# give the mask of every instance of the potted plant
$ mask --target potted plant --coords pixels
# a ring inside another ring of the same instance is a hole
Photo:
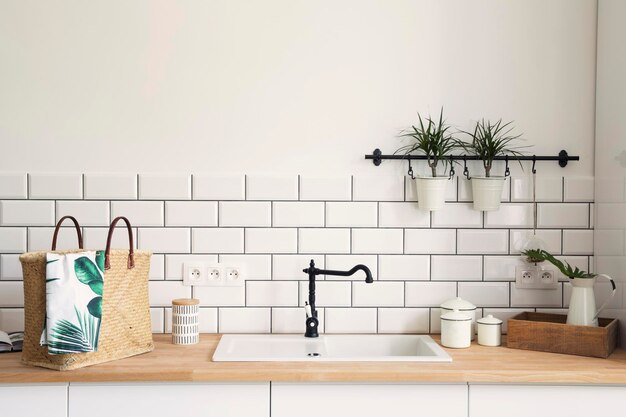
[[[526,262],[535,264],[535,265],[544,261],[545,261],[545,259],[542,253],[543,251],[540,249],[530,249],[525,251],[524,250],[523,255],[525,258]]]
[[[411,126],[411,130],[399,136],[413,139],[411,143],[398,149],[395,153],[402,153],[407,156],[416,153],[420,153],[426,155],[431,174],[430,176],[417,176],[415,180],[417,191],[419,208],[425,210],[438,210],[442,208],[445,202],[446,189],[449,178],[445,173],[448,162],[447,156],[458,145],[458,141],[449,133],[450,126],[444,122],[442,108],[438,122],[429,117],[424,120],[418,113],[419,124]],[[444,167],[443,175],[438,175],[437,169],[441,162]]]
[[[572,286],[572,290],[567,318],[567,324],[590,326],[598,326],[598,314],[605,308],[616,293],[616,286],[612,278],[604,274],[596,274],[587,272],[576,267],[572,267],[569,263],[557,259],[545,250],[528,250],[521,253],[529,259],[547,261],[552,264],[568,277]],[[603,303],[599,309],[596,310],[595,297],[593,288],[598,277],[606,278],[612,284],[612,292],[608,299]]]
[[[521,135],[511,135],[512,127],[510,127],[512,122],[502,123],[501,119],[494,123],[483,120],[476,123],[473,133],[463,132],[471,137],[471,142],[459,142],[460,146],[470,153],[477,156],[482,162],[485,172],[485,176],[475,176],[471,178],[475,210],[488,211],[497,210],[500,206],[502,192],[505,176],[496,176],[492,175],[493,162],[496,156],[513,155],[522,155],[517,149],[521,148],[511,146]]]

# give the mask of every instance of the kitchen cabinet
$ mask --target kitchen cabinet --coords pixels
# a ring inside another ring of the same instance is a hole
[[[127,416],[136,415],[140,416],[161,417],[183,416],[188,417],[269,417],[270,409],[270,383],[145,383],[77,384],[69,385],[69,417],[109,417],[118,415]]]
[[[363,417],[415,417],[422,416],[467,417],[467,384],[451,385],[393,384],[383,384],[287,383],[272,383],[271,417],[344,417],[348,415]]]
[[[626,408],[624,401],[626,397],[626,387],[616,386],[559,386],[531,385],[471,385],[469,387],[469,417],[529,417],[553,417],[557,416],[578,417],[587,417],[598,414],[602,410],[613,410],[614,415],[623,415]]]
[[[5,416],[34,416],[57,417],[67,417],[67,384],[31,384],[9,385],[0,384],[0,415]]]

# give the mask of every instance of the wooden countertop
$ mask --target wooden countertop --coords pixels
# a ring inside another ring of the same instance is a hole
[[[201,335],[201,343],[191,346],[178,346],[170,344],[170,335],[155,335],[155,351],[146,354],[72,371],[62,372],[21,365],[20,353],[0,354],[0,383],[83,382],[178,381],[250,382],[255,381],[322,382],[400,382],[503,383],[596,384],[626,384],[626,350],[617,349],[609,359],[602,359],[511,349],[504,347],[485,347],[474,344],[468,349],[445,349],[453,358],[453,363],[412,363],[352,362],[348,363],[310,362],[212,362],[211,358],[221,335]]]

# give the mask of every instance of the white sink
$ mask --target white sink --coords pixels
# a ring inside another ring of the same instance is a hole
[[[261,335],[223,335],[213,356],[213,361],[233,361],[237,362],[252,361],[379,361],[388,362],[392,361],[423,362],[452,362],[451,358],[430,336],[422,335],[321,335],[317,338],[306,338],[302,335],[286,335],[265,334]]]

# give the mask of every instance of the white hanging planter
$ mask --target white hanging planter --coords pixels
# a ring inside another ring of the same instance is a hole
[[[446,194],[447,183],[450,179],[446,176],[444,177],[419,177],[415,178],[418,200],[418,207],[423,210],[431,211],[435,210],[439,210],[444,207]]]
[[[500,206],[505,177],[501,176],[494,176],[490,177],[471,177],[474,204],[473,206],[475,210],[484,211],[491,211],[498,210]]]

